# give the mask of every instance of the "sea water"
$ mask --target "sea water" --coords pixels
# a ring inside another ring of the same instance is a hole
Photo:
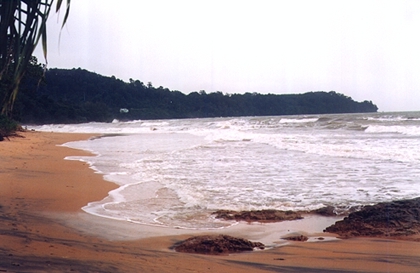
[[[233,223],[216,219],[210,214],[218,209],[241,210],[276,209],[285,210],[311,210],[332,205],[338,215],[344,213],[350,209],[380,202],[418,197],[420,193],[420,112],[391,113],[250,117],[163,120],[141,120],[125,122],[73,124],[69,125],[46,125],[29,127],[42,131],[89,133],[102,135],[85,141],[67,142],[64,146],[91,151],[95,156],[66,158],[88,162],[93,169],[102,174],[106,180],[116,183],[120,187],[110,192],[104,200],[87,204],[83,210],[89,213],[104,217],[151,225],[196,229],[224,228]]]

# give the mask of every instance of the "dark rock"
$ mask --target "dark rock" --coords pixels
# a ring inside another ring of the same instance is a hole
[[[335,216],[340,215],[344,216],[348,215],[352,212],[354,212],[360,210],[360,208],[359,206],[351,207],[340,207],[342,206],[335,207],[331,206],[327,206],[314,210],[310,211],[307,213],[315,214],[323,216]]]
[[[325,206],[327,207],[322,207],[322,208],[310,211],[310,213],[316,214],[324,216],[336,216],[335,208],[332,206]]]
[[[359,211],[350,213],[349,216],[327,228],[323,231],[335,233],[345,238],[362,236],[377,237],[401,237],[420,234],[420,198],[415,198],[415,199],[381,203],[371,206],[365,206]]]
[[[238,211],[224,210],[219,210],[213,213],[218,219],[231,220],[253,222],[275,222],[295,220],[300,219],[304,219],[299,212],[290,211],[270,210],[241,211],[237,212]]]
[[[286,240],[295,241],[302,241],[300,242],[307,241],[309,238],[307,236],[301,235],[295,235],[293,236],[283,237],[282,239]]]
[[[180,243],[180,244],[174,247],[177,252],[193,253],[215,255],[225,255],[231,253],[236,253],[246,251],[251,251],[255,248],[264,249],[264,244],[257,242],[253,242],[240,238],[236,238],[231,236],[225,235],[206,235],[202,236],[198,236],[190,238]]]

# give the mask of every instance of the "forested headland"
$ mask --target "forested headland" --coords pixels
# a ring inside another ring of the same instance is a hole
[[[138,80],[123,81],[114,77],[107,77],[80,68],[76,69],[50,69],[46,71],[44,79],[40,82],[37,78],[26,78],[21,85],[20,91],[14,105],[13,118],[24,124],[67,123],[76,123],[96,121],[108,122],[114,119],[126,120],[147,119],[194,118],[215,117],[288,115],[309,114],[343,113],[376,112],[378,108],[370,101],[357,102],[347,96],[333,91],[327,92],[320,91],[301,94],[288,94],[282,95],[253,93],[237,94],[231,94],[219,92],[207,93],[203,90],[186,94],[179,91],[172,91],[161,86],[156,88],[150,83],[146,84]]]

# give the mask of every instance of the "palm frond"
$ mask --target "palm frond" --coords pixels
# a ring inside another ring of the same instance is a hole
[[[45,60],[47,60],[47,29],[46,24],[54,0],[0,0],[0,72],[1,90],[0,94],[3,95],[1,113],[6,115],[11,113],[18,91],[20,82],[26,70],[28,64],[35,48],[40,40],[42,44],[43,52]],[[63,27],[67,20],[70,8],[70,0],[66,0],[67,4],[62,26]],[[64,0],[57,0],[56,11],[57,13],[61,8]]]

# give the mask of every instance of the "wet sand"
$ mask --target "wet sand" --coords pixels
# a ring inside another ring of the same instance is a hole
[[[307,216],[305,220],[272,224],[240,224],[228,229],[208,232],[170,229],[140,225],[98,217],[84,213],[81,208],[89,202],[103,199],[117,185],[103,180],[101,175],[94,173],[85,162],[64,160],[65,156],[80,155],[89,155],[85,152],[57,146],[70,141],[88,139],[90,135],[29,132],[25,132],[19,137],[0,142],[0,272],[419,272],[420,264],[420,243],[416,242],[370,238],[338,240],[332,235],[319,232],[335,219],[313,216]],[[266,250],[220,257],[179,253],[170,250],[173,244],[198,233],[222,233],[268,244],[273,247]],[[280,239],[281,235],[300,231],[312,238],[309,242],[287,242]],[[320,237],[335,240],[319,240]]]

